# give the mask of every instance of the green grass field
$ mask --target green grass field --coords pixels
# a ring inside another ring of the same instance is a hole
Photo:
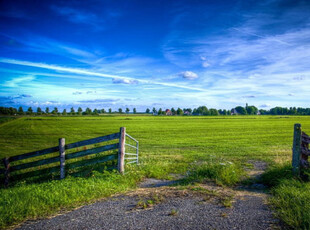
[[[0,189],[0,226],[4,227],[24,220],[48,215],[64,209],[68,209],[120,192],[135,188],[137,182],[145,177],[170,178],[176,173],[184,174],[188,171],[199,169],[214,173],[201,173],[223,185],[232,185],[239,182],[244,174],[242,167],[251,159],[257,159],[267,161],[271,166],[280,167],[291,159],[291,153],[294,123],[301,123],[304,131],[310,134],[310,117],[304,116],[259,116],[193,117],[139,116],[63,117],[25,117],[0,124],[0,157],[11,156],[58,145],[58,138],[62,137],[66,138],[66,143],[69,143],[118,132],[120,127],[126,127],[127,133],[139,140],[140,148],[140,166],[127,169],[128,174],[122,176],[115,173],[94,173],[86,178],[76,178],[70,177],[61,181],[44,182],[39,184],[20,183],[7,189]],[[292,214],[285,215],[281,211],[281,206],[288,208],[283,202],[291,195],[283,192],[289,193],[287,180],[293,180],[289,178],[284,178],[278,182],[271,185],[274,196],[272,201],[277,209],[280,217],[293,228],[304,228],[310,226],[310,216],[300,217],[299,221],[292,222]],[[293,214],[297,207],[299,212],[310,212],[309,204],[288,207]],[[302,201],[308,197],[304,191],[308,187],[308,183],[302,183],[295,192],[301,191],[299,197]],[[228,162],[233,162],[225,167],[218,164]]]

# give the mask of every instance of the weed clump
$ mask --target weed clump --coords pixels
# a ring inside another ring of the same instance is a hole
[[[238,164],[230,162],[215,162],[213,163],[208,163],[193,167],[189,172],[187,178],[185,178],[184,183],[201,182],[203,182],[207,180],[213,180],[219,185],[224,185],[231,186],[236,184],[240,182],[245,173],[241,165],[242,164]]]

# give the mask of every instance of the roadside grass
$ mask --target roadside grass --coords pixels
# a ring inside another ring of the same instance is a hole
[[[299,179],[292,176],[292,168],[288,162],[283,164],[276,164],[263,174],[261,178],[261,182],[271,188],[271,192],[273,196],[270,198],[270,202],[274,208],[276,212],[277,217],[281,219],[286,225],[293,229],[310,229],[310,182]]]
[[[108,172],[100,173],[95,171],[85,177],[68,177],[61,181],[55,180],[38,183],[21,182],[14,186],[4,189],[0,189],[0,227],[4,228],[11,225],[30,219],[48,216],[61,211],[66,211],[79,206],[117,193],[121,193],[134,188],[139,181],[146,177],[161,179],[172,179],[174,174],[181,174],[186,176],[184,183],[189,185],[195,182],[203,182],[207,178],[223,186],[232,186],[241,181],[245,174],[243,167],[249,165],[247,160],[263,160],[271,163],[285,161],[290,158],[294,123],[301,123],[304,130],[310,134],[310,117],[304,116],[295,117],[269,116],[247,116],[193,117],[139,116],[130,115],[126,116],[72,117],[26,117],[2,124],[0,128],[0,158],[11,156],[58,145],[58,138],[66,137],[66,144],[118,132],[120,127],[126,127],[128,133],[139,141],[140,146],[139,155],[140,166],[127,166],[126,170],[127,174],[122,176],[115,172]],[[265,178],[272,183],[275,199],[282,199],[276,192],[277,187],[285,182],[273,182],[273,175]],[[304,214],[302,222],[308,224],[310,219]],[[308,207],[305,203],[301,203],[299,208],[304,210]],[[223,201],[229,207],[229,201]],[[274,176],[281,172],[277,171]]]
[[[54,180],[38,184],[23,184],[7,189],[0,189],[0,207],[0,227],[3,228],[13,224],[18,223],[26,219],[33,219],[50,215],[59,212],[74,208],[114,194],[123,192],[136,187],[136,183],[142,179],[140,174],[134,172],[123,176],[115,172],[107,172],[102,173],[94,172],[89,178],[81,177],[68,177],[62,181]]]

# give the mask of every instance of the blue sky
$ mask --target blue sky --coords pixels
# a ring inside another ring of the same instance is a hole
[[[0,5],[0,102],[2,106],[44,107],[57,108],[83,107],[113,109],[130,107],[144,112],[146,108],[197,107],[205,104],[208,108],[227,109],[247,103],[265,109],[277,106],[292,106],[309,107],[310,90],[310,1],[286,0],[250,1],[206,1],[167,1],[124,1],[101,0],[75,1],[63,1],[1,0]]]

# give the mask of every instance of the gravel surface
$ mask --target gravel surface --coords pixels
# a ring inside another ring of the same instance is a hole
[[[191,195],[182,197],[171,197],[149,208],[137,208],[137,204],[141,200],[141,196],[122,196],[116,197],[90,205],[88,205],[74,211],[48,219],[39,220],[34,222],[30,221],[25,223],[17,229],[53,229],[57,230],[62,229],[113,229],[117,230],[126,229],[272,229],[272,227],[277,225],[277,220],[274,219],[271,212],[264,203],[264,197],[253,195],[243,195],[236,198],[232,208],[227,208],[222,205],[209,201],[205,201],[199,196]]]
[[[31,229],[67,230],[80,229],[112,229],[116,230],[131,229],[216,229],[280,229],[279,221],[273,217],[272,212],[266,204],[267,195],[261,191],[245,190],[239,187],[239,190],[226,189],[216,186],[203,185],[204,193],[195,191],[192,189],[180,189],[165,186],[172,184],[173,182],[149,179],[140,184],[141,188],[128,194],[110,198],[90,205],[85,206],[65,214],[46,219],[25,222],[16,229],[30,230]],[[150,198],[154,200],[154,196],[161,197],[157,202],[144,208],[141,202],[147,203]],[[232,197],[232,207],[225,207],[221,201],[226,197]],[[258,163],[254,165],[254,170],[260,171],[266,166]]]

